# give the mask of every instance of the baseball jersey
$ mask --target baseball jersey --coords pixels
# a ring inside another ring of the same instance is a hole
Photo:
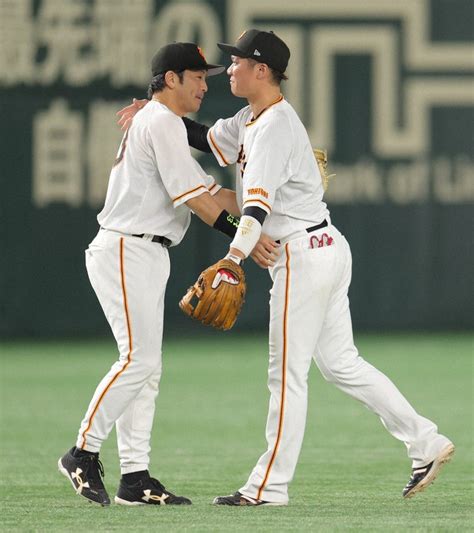
[[[236,163],[236,184],[237,202],[241,210],[248,206],[258,206],[268,213],[263,226],[263,231],[274,239],[282,239],[294,233],[321,222],[329,216],[329,211],[322,200],[324,192],[320,173],[306,129],[290,104],[281,95],[278,100],[262,111],[257,117],[253,117],[250,105],[244,108],[231,118],[218,120],[208,131],[208,141],[215,156],[221,166]]]
[[[139,234],[146,233],[168,237],[174,246],[181,241],[190,223],[191,211],[184,203],[206,191],[213,195],[221,188],[201,167],[192,157],[188,143],[186,128],[181,118],[160,102],[152,100],[135,117],[132,125],[124,135],[111,173],[104,207],[97,217],[100,225],[107,229],[129,234]]]

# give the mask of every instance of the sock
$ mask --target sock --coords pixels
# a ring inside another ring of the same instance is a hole
[[[94,455],[98,456],[98,453],[91,452],[75,447],[74,447],[71,453],[74,457],[79,458],[81,457]]]
[[[138,481],[149,478],[149,474],[148,470],[144,470],[121,475],[122,479],[129,485],[133,485],[137,483]]]

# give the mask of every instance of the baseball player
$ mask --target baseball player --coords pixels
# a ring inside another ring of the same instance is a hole
[[[273,282],[270,304],[268,387],[271,395],[266,428],[267,450],[262,454],[245,484],[234,494],[214,498],[214,504],[234,506],[287,505],[289,484],[293,477],[302,443],[306,421],[308,372],[313,359],[325,379],[361,402],[380,417],[383,424],[392,435],[405,443],[412,466],[411,478],[403,490],[403,497],[411,497],[429,485],[454,452],[454,447],[448,438],[439,433],[435,424],[417,413],[389,379],[360,356],[354,344],[348,296],[351,273],[351,252],[346,239],[332,223],[328,209],[324,202],[322,181],[306,130],[292,107],[280,93],[280,82],[284,80],[290,52],[285,43],[273,33],[253,29],[243,33],[234,45],[219,43],[218,47],[230,54],[232,63],[228,69],[231,91],[237,97],[246,98],[249,104],[231,118],[218,120],[207,132],[208,145],[221,166],[236,164],[236,189],[238,206],[242,214],[237,232],[230,246],[228,257],[238,263],[247,257],[258,241],[262,230],[281,245],[281,252],[269,271]],[[204,150],[202,137],[207,128],[190,121],[187,125],[189,141],[201,140],[195,146]],[[122,124],[127,124],[144,102],[136,102],[120,111]]]
[[[192,43],[174,43],[161,48],[152,60],[152,79],[149,91],[151,102],[135,119],[133,125],[125,132],[110,178],[104,208],[98,216],[100,230],[86,251],[86,264],[89,277],[118,345],[119,358],[97,387],[79,430],[76,445],[57,461],[59,470],[68,478],[78,494],[101,505],[110,505],[110,500],[102,480],[103,470],[99,457],[100,448],[115,424],[122,475],[115,502],[122,505],[165,504],[191,504],[189,499],[172,493],[148,473],[151,431],[162,368],[161,353],[165,289],[170,271],[168,247],[179,245],[190,223],[191,210],[205,222],[231,237],[235,236],[237,223],[224,207],[237,212],[234,192],[223,189],[206,173],[191,156],[183,120],[184,115],[198,110],[207,90],[206,77],[222,72],[224,67],[207,63],[199,47]]]
[[[280,81],[284,78],[290,54],[287,45],[272,32],[249,30],[241,35],[235,45],[219,43],[219,48],[231,55],[232,63],[227,71],[232,93],[247,99],[249,104],[230,119],[220,120],[208,131],[209,145],[221,166],[237,163],[236,190],[242,215],[237,233],[230,246],[231,257],[246,258],[258,240],[262,230],[282,245],[282,253],[270,272],[273,281],[270,304],[269,359],[268,385],[271,396],[266,429],[267,449],[261,456],[245,484],[233,495],[214,498],[214,503],[220,505],[286,505],[288,501],[288,485],[293,477],[304,434],[307,404],[307,376],[313,358],[325,378],[375,412],[392,435],[405,443],[412,462],[412,477],[403,491],[403,496],[410,496],[426,487],[453,453],[454,447],[448,438],[439,434],[436,425],[417,413],[387,377],[360,357],[353,341],[348,295],[351,273],[351,253],[347,241],[332,223],[323,195],[321,178],[306,130],[292,107],[280,93]]]

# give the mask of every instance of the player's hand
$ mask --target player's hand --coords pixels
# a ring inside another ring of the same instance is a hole
[[[280,245],[274,241],[266,234],[262,233],[259,240],[250,255],[257,265],[264,269],[268,269],[270,267],[274,265],[280,253]]]
[[[123,108],[116,113],[119,117],[118,124],[121,128],[122,131],[126,131],[131,124],[136,113],[141,109],[148,103],[147,99],[138,100],[133,97],[133,103]]]

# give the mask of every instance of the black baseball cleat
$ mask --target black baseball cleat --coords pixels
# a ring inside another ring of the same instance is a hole
[[[106,506],[110,505],[110,500],[102,481],[104,474],[102,463],[100,462],[98,453],[88,453],[72,448],[63,457],[58,460],[58,468],[61,473],[69,479],[77,494],[81,495],[91,502]]]
[[[233,494],[226,496],[219,496],[214,499],[213,502],[214,505],[239,506],[284,506],[288,504],[284,503],[278,503],[255,499],[244,495],[237,491]]]
[[[121,505],[134,506],[150,504],[155,505],[190,505],[193,503],[187,497],[177,496],[166,490],[164,486],[156,479],[152,478],[148,475],[134,484],[129,484],[121,478],[119,488],[114,502]]]
[[[412,473],[409,481],[403,490],[402,494],[404,498],[411,498],[417,493],[422,491],[432,483],[439,473],[442,466],[450,460],[454,453],[455,448],[452,442],[442,449],[438,456],[432,462],[425,466],[412,469]]]

